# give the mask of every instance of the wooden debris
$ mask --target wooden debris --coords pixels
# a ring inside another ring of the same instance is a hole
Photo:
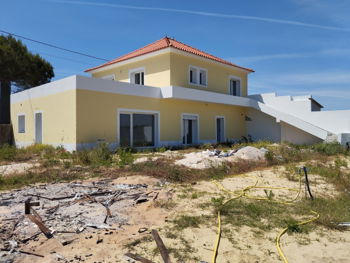
[[[157,231],[156,230],[152,230],[151,233],[156,243],[161,255],[164,262],[165,263],[171,263],[170,258],[168,251],[159,235]]]
[[[29,255],[40,257],[44,258],[44,256],[39,254],[34,253],[21,250],[12,250],[14,251],[24,254]],[[1,251],[3,251],[10,252],[11,250],[7,249],[1,249]]]
[[[53,236],[50,230],[44,224],[41,217],[39,215],[31,206],[38,206],[41,204],[38,202],[31,202],[31,200],[30,198],[25,201],[25,213],[30,220],[37,225],[47,238],[52,238]],[[34,214],[31,214],[32,213]]]
[[[53,236],[50,230],[35,216],[30,214],[31,215],[27,215],[28,218],[34,223],[38,226],[38,227],[43,233],[47,238],[52,238]]]

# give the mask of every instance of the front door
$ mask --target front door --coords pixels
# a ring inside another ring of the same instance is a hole
[[[37,144],[41,144],[42,142],[42,113],[35,113],[35,143]]]
[[[216,127],[217,143],[219,143],[224,142],[225,138],[224,140],[224,118],[220,117],[219,116],[216,120]]]

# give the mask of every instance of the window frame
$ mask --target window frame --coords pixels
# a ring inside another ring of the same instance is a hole
[[[145,75],[146,77],[145,67],[138,67],[140,68],[136,68],[129,70],[129,83],[137,85],[145,85]],[[141,84],[136,84],[135,81],[135,74],[142,73],[143,71],[143,83]]]
[[[193,86],[208,87],[208,71],[206,68],[202,68],[197,66],[189,65],[188,74],[188,84]],[[205,74],[205,84],[200,84],[201,80],[200,75],[202,70],[202,73],[204,70]],[[196,82],[191,82],[191,70],[195,70],[196,72],[195,78]]]
[[[199,114],[195,113],[183,113],[185,112],[181,113],[180,124],[181,133],[180,142],[181,145],[196,145],[201,143],[200,140],[200,118]],[[197,121],[197,125],[196,129],[197,129],[195,136],[196,134],[196,142],[194,142],[191,144],[185,144],[183,143],[184,131],[184,122],[182,122],[186,119],[196,120]]]
[[[228,81],[228,93],[230,96],[241,97],[242,95],[242,79],[240,77],[232,75],[230,75]],[[238,95],[235,95],[231,94],[231,80],[234,80],[239,82],[238,93]]]
[[[217,130],[217,120],[219,119],[223,119],[223,136],[222,140],[223,139],[221,143],[227,141],[226,130],[226,120],[225,116],[221,115],[217,115],[216,117],[215,115],[215,139],[217,142],[217,135],[218,137]]]
[[[130,109],[121,108],[117,109],[117,146],[120,147],[120,115],[122,114],[126,114],[130,115],[130,147],[141,149],[154,148],[159,146],[160,140],[160,112],[158,111],[141,110],[137,109]],[[143,146],[137,147],[133,146],[133,114],[140,114],[153,115],[154,117],[154,145],[152,146]]]
[[[25,126],[26,120],[26,115],[23,113],[19,113],[21,114],[17,114],[17,122],[18,126],[17,129],[17,133],[25,133],[26,131],[26,124]],[[23,128],[24,129],[20,130],[20,123],[19,119],[20,117],[24,117],[23,122]]]

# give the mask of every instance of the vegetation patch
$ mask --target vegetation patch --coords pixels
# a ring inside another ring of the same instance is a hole
[[[180,216],[179,216],[175,219],[172,221],[176,229],[181,230],[188,228],[198,228],[202,222],[202,216],[196,216],[182,215]]]

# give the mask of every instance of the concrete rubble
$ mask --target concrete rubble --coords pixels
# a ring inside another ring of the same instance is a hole
[[[111,180],[102,180],[82,183],[75,182],[69,183],[42,184],[33,186],[29,186],[22,189],[0,193],[0,262],[12,262],[15,256],[21,252],[21,246],[32,240],[37,240],[37,238],[42,232],[38,226],[31,218],[33,217],[49,229],[50,233],[54,238],[59,239],[63,246],[74,242],[74,236],[82,232],[93,231],[97,229],[115,230],[120,228],[128,223],[127,209],[134,205],[154,199],[158,196],[159,192],[153,188],[150,192],[147,184],[116,184],[111,182]],[[25,203],[31,202],[34,205],[40,204],[38,206],[31,206],[31,215],[25,215]]]
[[[176,161],[175,162],[176,165],[183,165],[190,168],[199,169],[204,169],[212,167],[217,167],[221,165],[226,162],[234,162],[239,160],[260,161],[265,161],[265,155],[268,150],[264,148],[259,149],[251,146],[247,146],[236,150],[234,149],[226,152],[218,150],[208,150],[200,152],[193,152],[186,154],[184,154],[184,158]]]

